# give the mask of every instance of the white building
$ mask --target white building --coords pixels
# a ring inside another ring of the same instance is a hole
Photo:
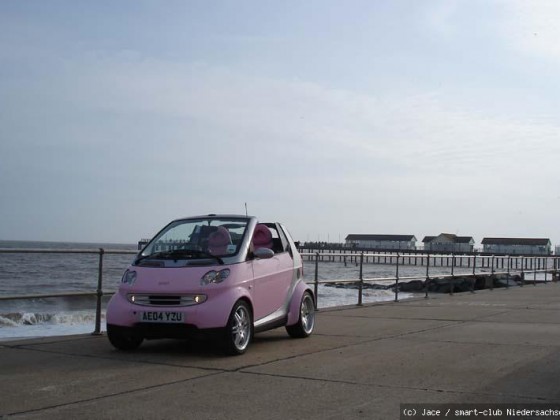
[[[454,253],[469,252],[473,252],[475,242],[472,236],[459,236],[452,234],[442,233],[437,236],[426,236],[423,240],[425,251],[448,252]]]
[[[394,235],[372,234],[349,234],[345,240],[346,246],[356,248],[387,250],[416,250],[416,244],[417,238],[413,235]]]
[[[550,255],[552,252],[552,245],[550,239],[546,238],[485,238],[482,240],[483,252],[487,253],[504,254],[529,255]]]

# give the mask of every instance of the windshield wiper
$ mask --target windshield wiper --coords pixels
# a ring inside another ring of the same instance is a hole
[[[162,256],[168,252],[166,251],[159,251],[161,252],[156,252],[148,255],[144,255],[140,256],[135,260],[134,264],[137,264],[142,261],[149,258],[156,258],[160,256]]]
[[[180,249],[176,249],[178,250],[156,252],[152,254],[142,256],[136,259],[135,264],[137,264],[146,259],[150,258],[168,259],[172,259],[176,261],[182,257],[201,258],[207,258],[216,259],[220,265],[224,264],[222,258],[213,255],[203,251],[196,250]]]
[[[218,256],[213,255],[207,252],[198,250],[177,250],[173,252],[176,252],[190,254],[191,254],[195,255],[199,257],[216,259],[219,263],[220,265],[224,265],[223,259]]]

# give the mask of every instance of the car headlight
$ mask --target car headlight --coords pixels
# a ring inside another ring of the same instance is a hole
[[[201,285],[207,285],[213,283],[220,283],[226,279],[229,275],[230,273],[230,269],[225,269],[218,271],[212,270],[208,272],[202,277],[201,281]]]
[[[121,282],[122,284],[126,284],[133,285],[136,280],[137,276],[137,275],[136,271],[132,271],[126,270],[122,277]]]

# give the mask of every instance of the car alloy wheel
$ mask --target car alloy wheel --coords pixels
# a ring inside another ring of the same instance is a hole
[[[290,336],[296,338],[305,338],[312,334],[315,323],[315,303],[313,297],[309,292],[305,292],[302,298],[300,306],[300,312],[298,322],[295,324],[290,326],[286,326],[287,331]]]
[[[252,337],[253,332],[252,317],[251,312],[247,303],[241,300],[237,302],[232,311],[226,328],[226,336],[224,341],[226,353],[231,354],[243,354],[246,350]]]

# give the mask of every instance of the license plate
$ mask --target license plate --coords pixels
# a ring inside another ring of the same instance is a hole
[[[148,312],[141,312],[141,321],[144,322],[167,323],[179,323],[183,322],[183,313],[179,312],[167,312],[152,311]]]

